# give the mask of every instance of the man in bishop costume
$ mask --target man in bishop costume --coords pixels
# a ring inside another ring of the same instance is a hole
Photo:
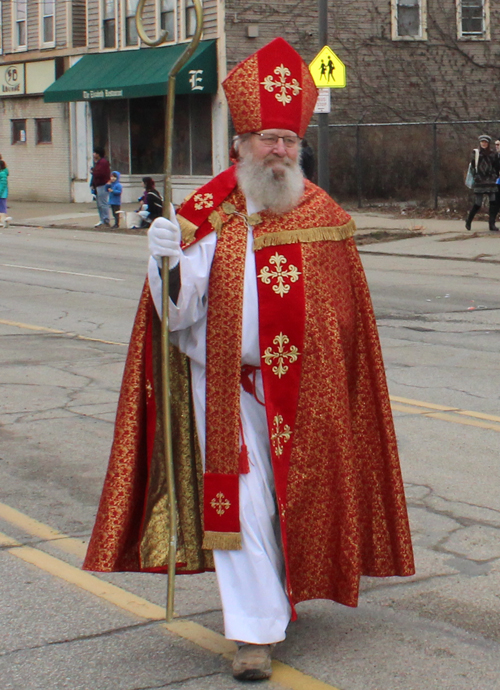
[[[108,471],[84,568],[88,570],[166,572],[169,535],[167,489],[163,456],[160,364],[161,256],[169,256],[172,419],[179,522],[177,573],[199,573],[215,568],[221,596],[226,637],[238,643],[232,675],[244,681],[271,677],[271,648],[285,638],[288,623],[296,618],[296,604],[309,599],[328,599],[349,606],[357,606],[360,577],[409,576],[415,571],[397,447],[377,330],[366,280],[353,238],[355,223],[326,193],[303,177],[299,163],[300,145],[314,109],[318,93],[305,63],[289,44],[279,37],[235,67],[223,83],[237,135],[232,148],[233,165],[189,197],[172,217],[156,219],[149,231],[150,258],[147,278],[134,325],[125,368]]]

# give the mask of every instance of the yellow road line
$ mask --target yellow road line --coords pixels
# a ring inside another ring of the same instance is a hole
[[[80,340],[123,346],[127,346],[129,344],[120,342],[101,339],[85,336],[61,330],[55,329],[29,324],[1,319],[0,320],[0,324],[18,328],[26,330],[30,330],[62,335]]]
[[[471,411],[462,410],[458,408],[433,404],[411,399],[402,398],[397,396],[390,396],[392,410],[409,414],[417,414],[423,416],[463,425],[487,429],[500,432],[500,417],[493,415]]]
[[[417,407],[424,407],[430,409],[444,411],[454,411],[458,408],[448,406],[438,405],[433,403],[429,403],[412,399],[402,398],[402,397],[390,395],[390,400],[398,403],[402,403],[408,405],[413,405]]]
[[[149,601],[77,568],[39,549],[23,545],[0,531],[0,544],[12,555],[56,577],[80,588],[134,615],[147,620],[163,620],[165,616],[165,609]],[[179,619],[160,625],[170,632],[187,640],[199,647],[229,659],[233,657],[236,647],[235,643],[193,621]],[[77,541],[3,504],[0,504],[0,517],[6,521],[16,525],[34,536],[42,537],[49,536],[53,545],[66,551],[68,542]],[[324,683],[281,662],[274,660],[272,682],[290,690],[339,690],[334,686]]]
[[[42,551],[28,546],[24,546],[0,532],[0,545],[7,547],[8,552],[26,562],[31,564],[48,573],[89,592],[129,612],[146,619],[161,620],[165,618],[165,611],[163,607],[154,604],[146,600],[98,578]]]
[[[29,324],[1,319],[0,320],[0,324],[16,327],[21,329],[38,331],[47,332],[58,334],[65,334],[65,331],[45,327]]]
[[[50,542],[60,550],[75,555],[83,560],[86,552],[86,545],[83,541],[73,538],[46,525],[3,503],[0,503],[0,518],[9,523],[18,527],[27,533],[43,541]]]
[[[445,421],[457,423],[464,425],[477,427],[496,431],[500,433],[500,424],[495,424],[491,422],[477,420],[475,419],[468,419],[464,417],[460,419],[448,414],[435,412],[437,413],[429,413],[424,416],[439,419]]]

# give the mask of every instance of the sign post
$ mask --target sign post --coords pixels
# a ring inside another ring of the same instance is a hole
[[[338,57],[328,46],[328,23],[327,0],[319,0],[319,52],[309,66],[310,71],[316,85],[319,89],[319,94],[315,111],[318,115],[318,184],[325,192],[329,193],[329,133],[328,129],[330,108],[330,88],[344,88],[346,84],[346,72],[344,63]]]

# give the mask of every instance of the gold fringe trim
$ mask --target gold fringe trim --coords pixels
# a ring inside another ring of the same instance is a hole
[[[229,550],[241,550],[242,546],[241,539],[241,533],[237,532],[226,532],[228,533],[211,531],[205,531],[202,547],[204,549]]]
[[[309,228],[287,231],[276,232],[262,235],[254,239],[254,252],[266,247],[297,243],[307,243],[321,241],[338,241],[347,239],[353,236],[356,230],[355,221],[352,219],[342,226]]]
[[[220,236],[222,229],[223,222],[220,214],[216,211],[212,211],[208,218],[209,221],[213,228],[216,232],[218,237]]]
[[[176,215],[177,219],[179,223],[181,229],[182,239],[185,244],[189,244],[194,240],[196,231],[197,231],[197,226],[179,214]]]

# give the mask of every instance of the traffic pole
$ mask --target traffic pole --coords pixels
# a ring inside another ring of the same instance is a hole
[[[329,195],[329,132],[328,128],[329,124],[329,113],[320,113],[318,116],[318,185]],[[318,27],[319,49],[328,44],[328,5],[327,0],[318,0]]]

